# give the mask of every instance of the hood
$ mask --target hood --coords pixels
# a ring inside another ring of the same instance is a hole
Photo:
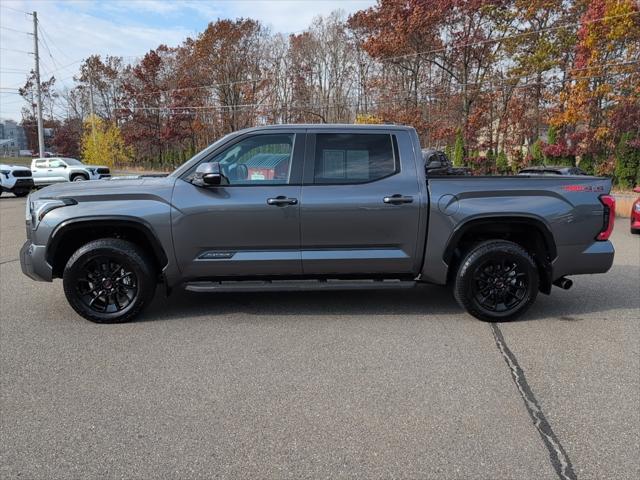
[[[161,191],[167,188],[172,189],[175,178],[163,177],[159,178],[138,178],[114,181],[110,180],[100,180],[80,182],[69,182],[54,184],[43,188],[31,194],[31,199],[46,198],[64,198],[85,199],[89,201],[98,200],[102,197],[106,199],[114,197],[128,196],[134,198],[139,194],[152,194],[156,191]]]
[[[103,165],[91,165],[83,164],[82,166],[76,165],[72,167],[81,168],[87,168],[96,169],[101,168],[110,169],[110,167]]]

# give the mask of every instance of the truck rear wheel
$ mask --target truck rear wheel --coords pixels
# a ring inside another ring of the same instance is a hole
[[[98,323],[119,323],[131,320],[152,300],[156,286],[153,264],[138,246],[128,241],[112,238],[107,238],[92,241],[79,248],[71,257],[67,263],[63,273],[63,287],[67,300],[76,312],[86,319]]]
[[[535,263],[529,254],[520,246],[512,242],[501,240],[493,240],[480,243],[469,251],[461,262],[454,282],[454,295],[457,302],[469,313],[480,320],[493,322],[513,320],[527,310],[536,298],[539,284],[539,276]]]

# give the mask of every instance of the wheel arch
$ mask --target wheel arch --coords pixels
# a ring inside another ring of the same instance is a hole
[[[483,240],[492,239],[502,239],[512,241],[520,245],[532,255],[538,267],[540,278],[540,290],[544,293],[550,293],[552,282],[552,263],[557,255],[557,248],[553,234],[544,220],[536,216],[522,215],[511,215],[507,216],[485,216],[472,218],[459,225],[451,235],[443,254],[443,260],[449,267],[448,276],[449,280],[456,273],[458,264],[465,252],[473,245]]]
[[[89,180],[90,176],[89,172],[83,171],[71,171],[69,175],[69,181],[73,181],[73,179],[79,176],[83,177],[87,180]]]
[[[125,216],[114,216],[102,217],[88,217],[68,220],[58,225],[52,233],[46,252],[46,260],[51,265],[54,278],[60,278],[67,261],[76,250],[90,241],[100,238],[122,238],[142,246],[145,250],[150,252],[156,267],[159,273],[168,264],[168,257],[160,241],[150,225],[142,219]]]

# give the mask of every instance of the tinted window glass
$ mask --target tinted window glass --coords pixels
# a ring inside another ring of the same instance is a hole
[[[289,184],[294,137],[294,134],[274,134],[272,135],[258,135],[244,139],[214,157],[210,162],[219,162],[224,174],[229,180],[229,185],[256,184]]]
[[[397,171],[396,161],[391,136],[387,134],[317,134],[316,139],[316,145],[314,183],[326,184],[361,183],[372,181],[391,175]]]
[[[58,159],[54,159],[56,160],[49,160],[49,168],[61,168],[65,166],[65,163],[62,161]]]
[[[66,158],[66,156],[63,160],[69,165],[74,165],[81,166],[85,165],[83,163],[76,159],[70,158]]]

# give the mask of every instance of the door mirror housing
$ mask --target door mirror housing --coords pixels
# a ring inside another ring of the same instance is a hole
[[[442,161],[439,159],[432,157],[430,158],[428,162],[426,168],[427,170],[438,169],[442,168],[443,166]]]
[[[229,183],[228,179],[222,172],[222,168],[218,162],[207,162],[198,165],[192,183],[197,186],[204,187],[211,186],[228,185]]]

